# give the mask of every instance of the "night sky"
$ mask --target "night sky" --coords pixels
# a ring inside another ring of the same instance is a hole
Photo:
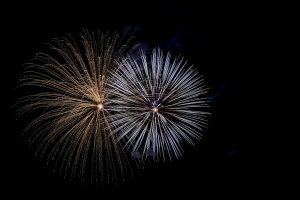
[[[4,59],[8,59],[5,67],[10,78],[5,81],[4,86],[7,90],[9,95],[4,109],[9,112],[8,122],[3,124],[9,128],[5,129],[6,140],[1,140],[5,147],[2,152],[5,157],[3,174],[6,182],[4,189],[8,194],[13,196],[18,195],[35,199],[42,199],[46,197],[79,197],[87,199],[92,196],[96,199],[117,197],[138,199],[163,196],[172,198],[180,195],[195,196],[198,200],[204,195],[215,195],[220,192],[229,195],[236,195],[242,191],[246,193],[260,190],[261,183],[258,179],[259,165],[254,161],[258,148],[252,142],[256,136],[252,131],[248,113],[251,108],[248,103],[247,90],[249,85],[250,75],[255,70],[253,58],[257,56],[255,51],[259,29],[257,16],[259,11],[251,9],[243,4],[238,9],[232,5],[212,5],[208,6],[199,4],[154,3],[147,1],[139,4],[126,4],[112,3],[95,5],[82,3],[76,5],[44,4],[19,5],[23,12],[18,12],[11,8],[11,15],[15,15],[7,25],[4,32],[5,36],[6,52]],[[19,94],[14,89],[24,63],[29,61],[36,53],[45,50],[45,42],[50,42],[53,37],[63,37],[69,34],[76,35],[81,32],[82,28],[93,31],[101,30],[134,36],[133,42],[140,42],[150,49],[158,46],[164,51],[170,51],[173,56],[182,55],[191,64],[198,68],[210,88],[209,95],[211,101],[210,108],[209,126],[203,132],[203,139],[196,142],[196,146],[187,146],[182,158],[169,162],[153,164],[139,174],[135,173],[132,179],[128,179],[118,185],[110,184],[98,189],[91,186],[70,185],[66,180],[51,171],[46,165],[33,155],[34,150],[29,148],[26,140],[21,135],[23,123],[15,120],[16,116],[11,108]],[[252,181],[253,185],[248,184]]]

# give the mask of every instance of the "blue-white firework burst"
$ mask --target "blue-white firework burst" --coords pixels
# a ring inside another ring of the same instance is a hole
[[[178,56],[172,61],[170,51],[165,57],[161,49],[155,47],[149,60],[146,53],[142,49],[139,56],[135,56],[129,55],[119,63],[119,69],[112,74],[112,79],[108,81],[110,92],[115,96],[111,99],[112,107],[112,112],[110,125],[114,127],[113,134],[117,135],[119,140],[126,138],[127,142],[125,147],[130,149],[136,157],[144,157],[151,156],[157,158],[161,157],[165,160],[167,156],[171,160],[174,156],[177,158],[181,157],[183,153],[182,143],[185,141],[193,145],[195,139],[201,139],[201,132],[203,128],[207,127],[207,117],[209,113],[204,111],[204,107],[209,107],[207,97],[204,95],[208,92],[208,88],[198,70],[192,66],[187,67],[183,57]],[[142,156],[136,156],[137,151]]]

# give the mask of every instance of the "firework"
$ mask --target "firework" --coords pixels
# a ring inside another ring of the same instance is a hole
[[[112,74],[112,79],[108,82],[109,90],[115,95],[111,102],[115,106],[111,106],[113,115],[109,117],[110,125],[114,127],[112,133],[117,135],[119,140],[126,138],[125,148],[130,149],[135,158],[145,158],[150,156],[157,159],[161,157],[165,160],[167,158],[171,159],[174,157],[178,158],[182,156],[183,152],[182,144],[185,140],[190,144],[194,145],[194,140],[198,140],[202,138],[201,132],[203,128],[207,127],[207,121],[206,116],[210,113],[203,111],[208,105],[208,101],[205,95],[208,91],[208,87],[204,83],[204,79],[193,66],[187,67],[183,57],[178,56],[172,62],[170,51],[165,58],[161,49],[157,48],[153,50],[150,60],[149,60],[145,51],[141,50],[138,57],[130,55],[118,62],[119,67],[117,71]]]
[[[50,53],[38,53],[27,66],[19,81],[18,88],[29,87],[34,92],[20,98],[16,103],[17,113],[20,116],[31,113],[37,114],[23,132],[30,134],[30,144],[36,147],[36,154],[46,159],[46,163],[53,163],[54,169],[59,171],[65,177],[70,177],[70,181],[78,177],[83,183],[86,177],[91,177],[92,181],[97,183],[100,176],[102,184],[104,180],[117,182],[119,173],[124,178],[125,174],[132,173],[131,162],[127,155],[122,148],[120,140],[111,134],[113,126],[109,124],[108,118],[111,108],[111,94],[104,91],[111,72],[115,70],[116,64],[125,52],[130,51],[136,47],[129,48],[130,39],[126,41],[116,33],[111,36],[100,31],[96,34],[83,29],[80,42],[70,35],[61,39],[54,38],[49,45]],[[114,118],[109,116],[110,121]]]

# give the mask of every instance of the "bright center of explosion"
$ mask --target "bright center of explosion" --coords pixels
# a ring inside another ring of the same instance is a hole
[[[154,105],[153,110],[154,112],[158,112],[158,108],[155,106]]]
[[[98,103],[100,104],[97,104],[97,109],[99,110],[103,110],[104,107],[102,103]]]

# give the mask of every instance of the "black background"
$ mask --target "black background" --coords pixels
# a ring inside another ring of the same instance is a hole
[[[5,168],[2,172],[5,178],[5,191],[12,196],[18,195],[35,199],[41,199],[45,197],[83,197],[110,198],[117,197],[138,199],[148,197],[154,198],[162,196],[171,198],[183,195],[200,198],[205,195],[225,194],[229,196],[250,194],[263,189],[265,177],[262,172],[264,169],[256,159],[261,147],[253,143],[258,134],[253,132],[253,119],[249,113],[253,109],[249,104],[252,95],[248,89],[253,75],[257,70],[255,62],[261,55],[258,45],[266,20],[261,18],[261,10],[250,5],[241,5],[217,4],[213,5],[177,3],[157,3],[149,1],[142,3],[123,3],[87,4],[83,3],[75,4],[50,4],[45,3],[18,5],[21,10],[15,10],[13,6],[9,7],[9,20],[4,20],[3,39],[5,46],[6,74],[1,76],[6,79],[3,85],[7,94],[4,110],[9,112],[8,122],[4,124],[3,134],[8,137],[2,141],[4,160],[3,164]],[[45,48],[44,43],[49,42],[54,37],[63,37],[69,34],[75,35],[81,32],[83,27],[94,32],[98,30],[116,32],[134,37],[134,42],[142,42],[150,49],[159,46],[165,51],[170,51],[175,56],[181,54],[198,69],[205,79],[210,88],[211,112],[208,129],[203,131],[204,138],[193,147],[187,147],[183,157],[172,162],[161,163],[153,165],[130,179],[117,185],[111,184],[106,185],[102,188],[96,188],[89,186],[71,185],[52,171],[35,157],[26,140],[20,137],[22,129],[22,122],[16,122],[14,110],[10,109],[18,95],[14,88],[22,70],[22,64],[29,61],[36,53],[41,51]]]

